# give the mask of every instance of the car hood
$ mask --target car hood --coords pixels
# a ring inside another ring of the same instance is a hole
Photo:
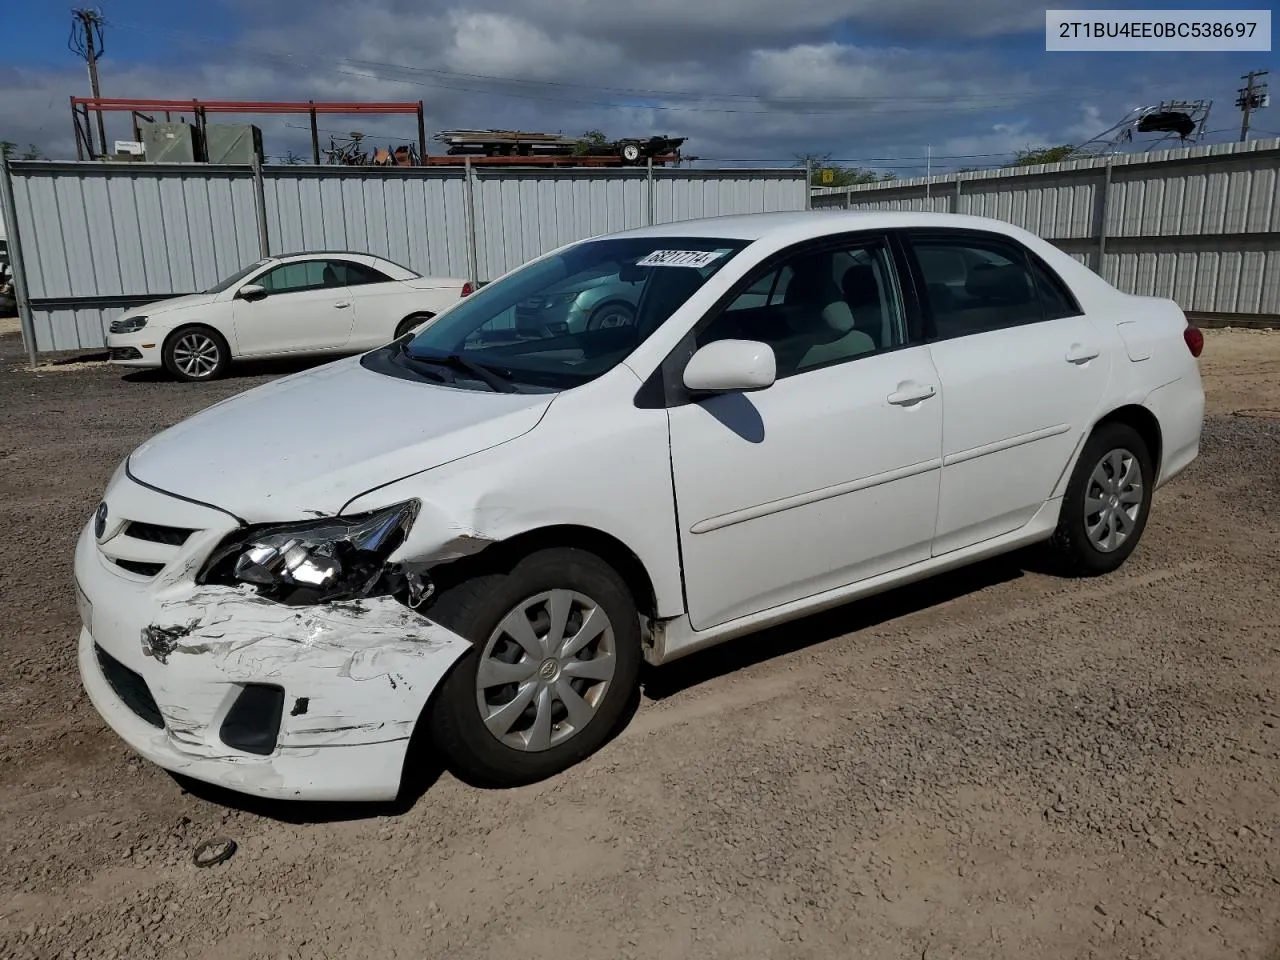
[[[125,315],[144,315],[150,317],[160,315],[175,310],[189,307],[206,305],[215,301],[217,295],[204,293],[198,293],[151,302],[143,306],[130,311]]]
[[[285,521],[338,513],[349,500],[372,489],[514,439],[536,426],[554,395],[476,392],[392,377],[366,370],[355,356],[287,377],[224,400],[150,439],[130,454],[129,473],[137,480],[173,494],[219,507],[250,523]]]

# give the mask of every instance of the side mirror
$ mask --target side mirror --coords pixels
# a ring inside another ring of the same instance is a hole
[[[629,283],[635,283],[640,282],[644,279],[648,269],[640,267],[633,263],[628,262],[624,262],[620,268],[618,276],[620,282]]]
[[[686,366],[683,375],[683,383],[688,390],[698,393],[719,393],[757,391],[770,387],[776,380],[776,358],[771,347],[763,342],[727,339],[710,343],[696,351]]]
[[[242,286],[238,291],[237,296],[242,299],[249,301],[259,300],[267,296],[267,292],[266,288],[259,284],[253,283]]]

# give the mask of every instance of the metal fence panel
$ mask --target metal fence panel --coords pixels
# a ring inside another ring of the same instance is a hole
[[[807,192],[804,170],[572,169],[471,168],[470,185],[465,168],[372,168],[284,166],[261,170],[261,212],[257,200],[257,176],[251,168],[202,164],[75,163],[24,161],[10,165],[37,351],[102,347],[107,323],[125,310],[151,300],[203,290],[260,257],[260,226],[272,254],[318,250],[355,250],[383,256],[426,274],[488,281],[536,256],[571,241],[657,222],[730,214],[804,209]]]
[[[274,254],[324,250],[345,250],[371,253],[402,264],[427,276],[466,276],[464,189],[460,172],[393,169],[368,171],[357,177],[349,168],[279,167],[264,171],[264,194],[270,251]]]
[[[1066,162],[1035,167],[994,170],[814,191],[813,206],[858,209],[939,209],[937,196],[949,194],[954,211],[1008,221],[1046,238],[1126,292],[1172,298],[1189,312],[1280,316],[1280,138]]]
[[[700,170],[654,169],[654,222],[658,224],[684,220],[738,214],[790,211],[804,209],[807,189],[804,171],[772,170],[704,171]]]
[[[644,170],[474,170],[477,264],[480,279],[490,280],[549,250],[573,241],[645,225],[647,218],[647,182]]]
[[[185,293],[205,288],[256,257],[252,183],[247,170],[201,170],[155,165],[14,164],[14,192],[31,299],[45,299]]]

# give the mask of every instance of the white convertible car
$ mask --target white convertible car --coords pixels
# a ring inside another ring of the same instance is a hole
[[[354,353],[379,346],[426,322],[471,292],[471,285],[462,279],[426,277],[398,264],[369,254],[344,252],[290,254],[263,259],[230,276],[203,293],[154,302],[130,311],[110,323],[107,339],[110,362],[126,366],[165,369],[179,379],[191,381],[211,380],[221,375],[231,361],[246,358]]]
[[[656,665],[757,630],[1041,540],[1071,573],[1102,574],[1120,567],[1142,537],[1155,491],[1198,456],[1204,401],[1197,360],[1204,339],[1172,301],[1125,295],[1048,242],[996,220],[931,214],[812,212],[722,218],[657,226],[568,245],[525,265],[388,345],[259,387],[210,408],[144,443],[119,466],[75,550],[82,681],[101,716],[139,752],[167,769],[243,791],[285,798],[386,799],[398,793],[415,731],[469,781],[508,786],[551,776],[599,749],[622,720],[644,659]],[[605,276],[642,288],[628,323],[576,328],[525,308],[548,292]]]

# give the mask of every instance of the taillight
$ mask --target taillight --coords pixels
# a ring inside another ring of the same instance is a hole
[[[471,281],[466,281],[462,287],[460,296],[464,298],[473,293],[474,289]]]
[[[1201,330],[1189,322],[1183,333],[1184,340],[1189,350],[1193,357],[1199,358],[1202,352],[1204,344],[1204,336]]]

